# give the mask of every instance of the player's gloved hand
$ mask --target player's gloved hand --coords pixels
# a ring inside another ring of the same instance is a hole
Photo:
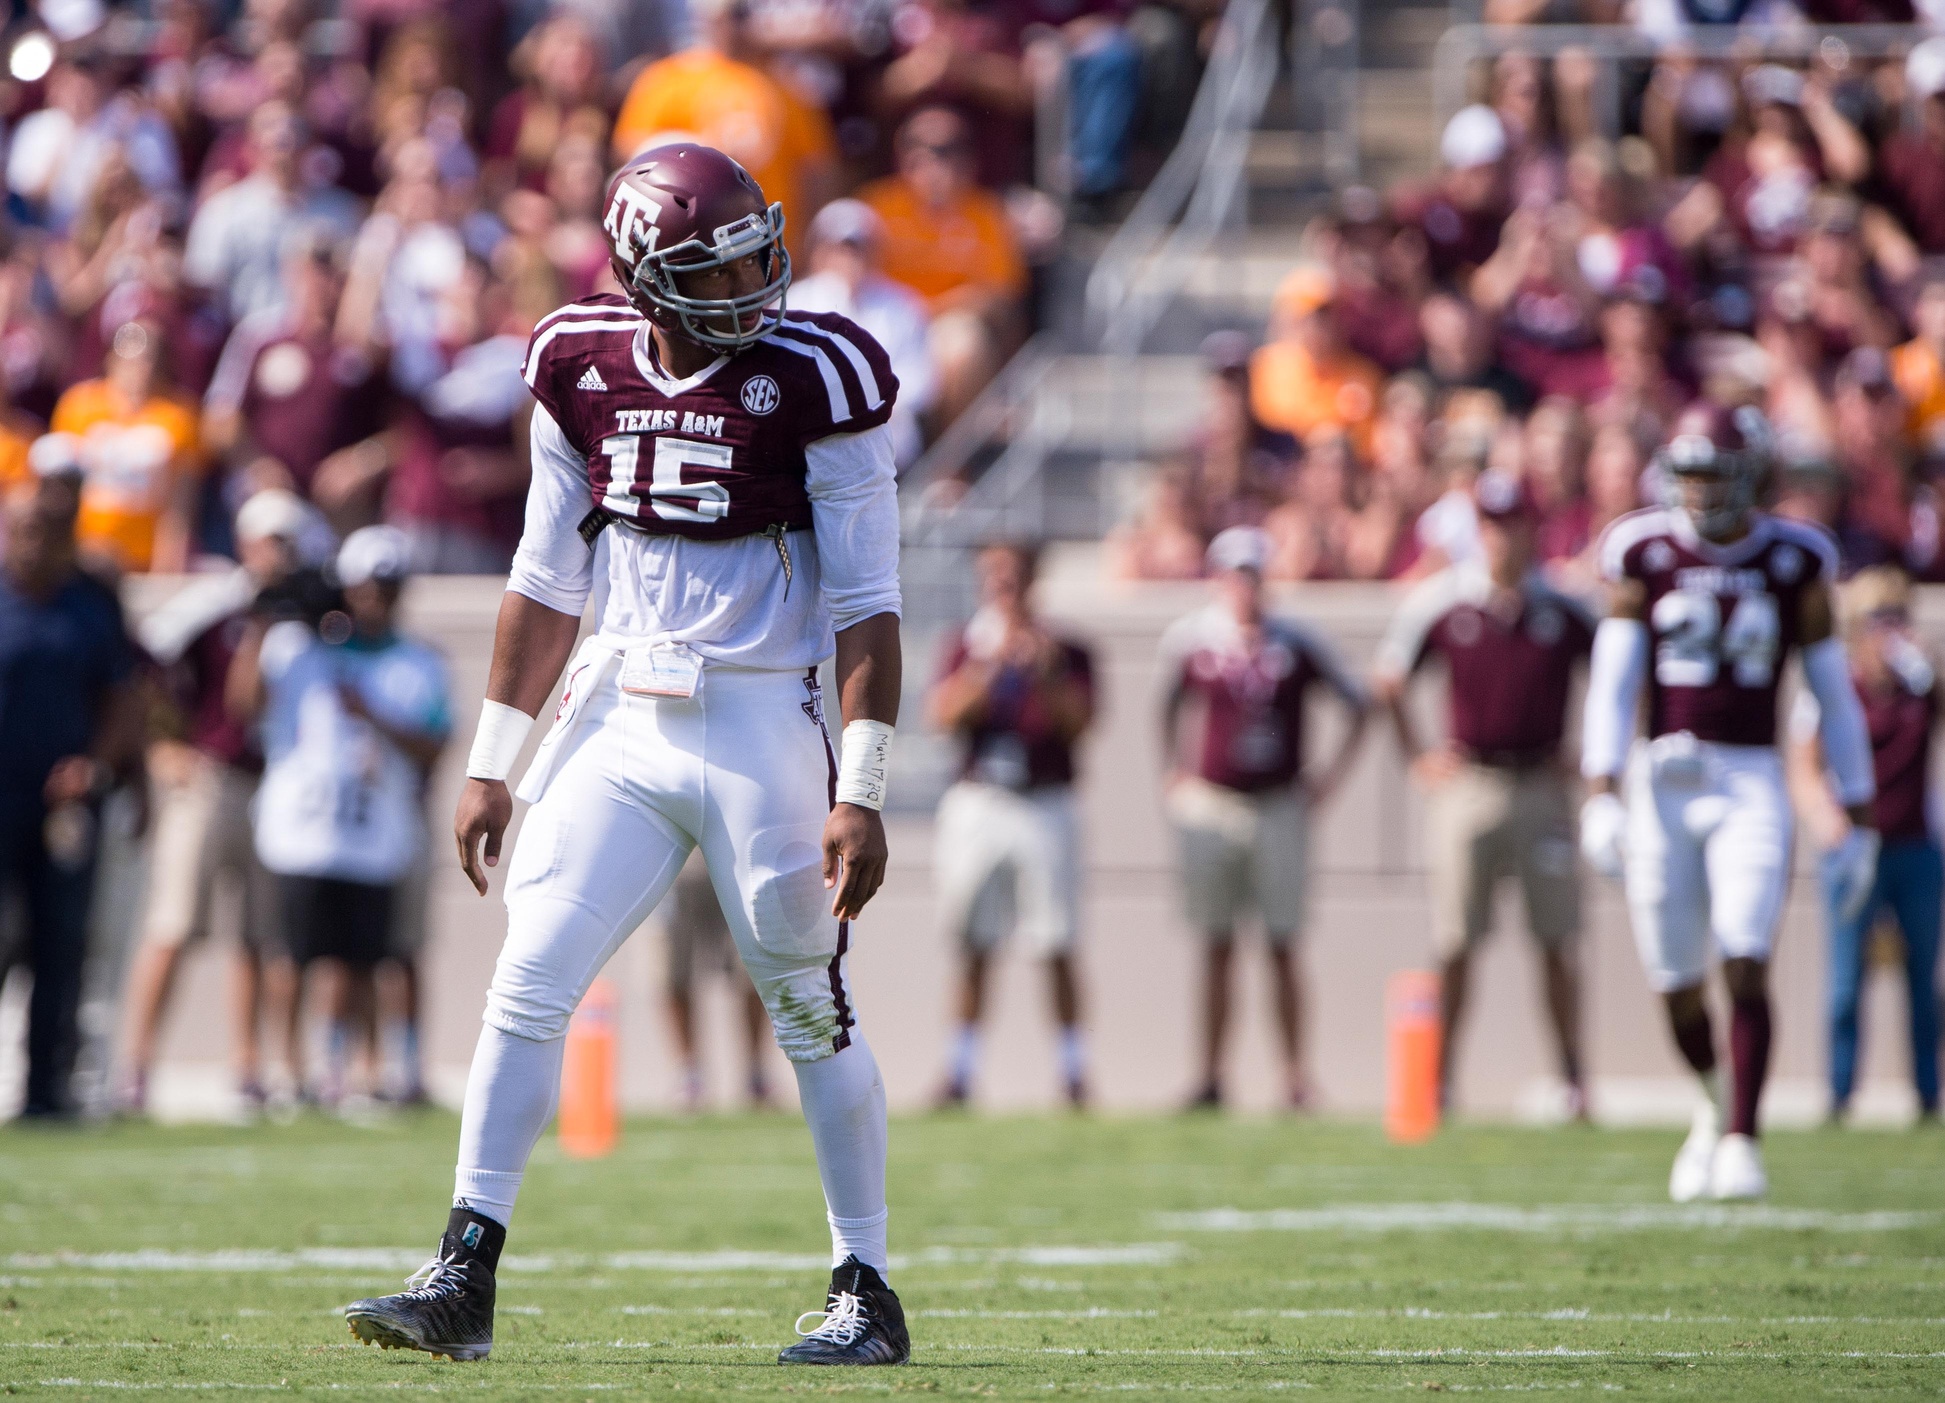
[[[1834,908],[1841,920],[1848,923],[1859,915],[1875,884],[1881,844],[1880,835],[1872,828],[1853,827],[1843,840],[1825,856]]]
[[[1592,794],[1584,803],[1580,818],[1580,846],[1583,857],[1595,871],[1613,880],[1622,877],[1626,811],[1621,799],[1610,791]]]

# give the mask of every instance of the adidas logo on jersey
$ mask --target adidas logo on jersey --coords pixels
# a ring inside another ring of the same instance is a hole
[[[606,391],[608,387],[600,375],[597,367],[591,364],[577,383],[576,388],[585,391]]]

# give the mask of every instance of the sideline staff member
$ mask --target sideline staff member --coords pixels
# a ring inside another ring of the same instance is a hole
[[[1494,895],[1503,877],[1518,875],[1530,930],[1541,949],[1546,999],[1574,1119],[1586,1118],[1576,954],[1580,915],[1572,802],[1560,755],[1571,676],[1591,653],[1594,623],[1579,603],[1549,587],[1534,567],[1537,510],[1522,483],[1504,473],[1488,472],[1474,487],[1483,559],[1447,568],[1409,594],[1380,646],[1374,690],[1391,713],[1401,748],[1428,797],[1427,826],[1436,947],[1442,971],[1441,1103],[1449,1105],[1454,1043],[1465,1006],[1471,955],[1491,926]],[[1405,704],[1409,679],[1436,654],[1449,673],[1447,740],[1440,747],[1422,748]]]

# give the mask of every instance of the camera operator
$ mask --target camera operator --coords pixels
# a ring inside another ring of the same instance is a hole
[[[406,572],[408,544],[400,532],[382,525],[353,532],[336,556],[341,608],[320,608],[328,601],[300,571],[270,604],[285,616],[263,609],[247,631],[230,674],[230,702],[237,714],[261,719],[266,768],[255,811],[255,851],[276,880],[285,938],[304,981],[315,975],[330,1027],[330,1064],[318,1089],[320,1100],[333,1105],[344,1095],[353,1019],[369,1018],[373,969],[388,956],[396,888],[423,852],[422,785],[450,730],[446,664],[432,648],[395,632],[396,611]]]
[[[295,972],[278,936],[273,891],[255,853],[249,815],[264,763],[253,727],[232,714],[225,701],[229,668],[254,614],[284,615],[301,587],[292,585],[313,513],[294,493],[273,488],[253,494],[238,511],[234,529],[242,562],[231,571],[198,577],[142,623],[139,639],[162,670],[169,706],[147,752],[156,805],[153,855],[139,952],[132,971],[122,1110],[144,1113],[160,1028],[184,949],[209,933],[218,886],[232,882],[241,901],[233,982],[234,1060],[239,1095],[246,1111],[261,1110],[266,1098],[258,1032],[266,1012],[295,1062]]]

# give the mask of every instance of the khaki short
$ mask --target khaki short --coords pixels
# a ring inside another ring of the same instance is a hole
[[[1258,795],[1237,792],[1195,778],[1178,782],[1167,795],[1166,808],[1179,844],[1185,915],[1196,930],[1210,937],[1225,938],[1251,909],[1260,914],[1272,942],[1300,935],[1307,918],[1307,805],[1293,789]]]
[[[1517,875],[1523,892],[1529,928],[1536,939],[1550,948],[1572,940],[1579,932],[1580,914],[1575,825],[1566,776],[1555,768],[1504,769],[1469,764],[1427,797],[1427,834],[1436,952],[1443,959],[1473,946],[1491,927],[1494,895],[1502,878]]]
[[[1017,928],[1022,946],[1042,958],[1071,951],[1079,928],[1080,898],[1079,824],[1075,794],[1070,786],[1050,786],[1022,793],[994,784],[960,780],[945,792],[937,811],[935,861],[942,921],[949,936],[975,951],[992,951]]]
[[[690,853],[661,909],[667,940],[669,989],[676,991],[689,991],[700,974],[728,974],[741,968],[734,942],[699,847]]]
[[[240,890],[242,939],[253,949],[281,949],[277,905],[271,882],[256,856],[251,821],[251,804],[259,777],[198,753],[185,778],[155,784],[155,811],[143,942],[173,949],[208,935],[217,884],[227,873]]]

